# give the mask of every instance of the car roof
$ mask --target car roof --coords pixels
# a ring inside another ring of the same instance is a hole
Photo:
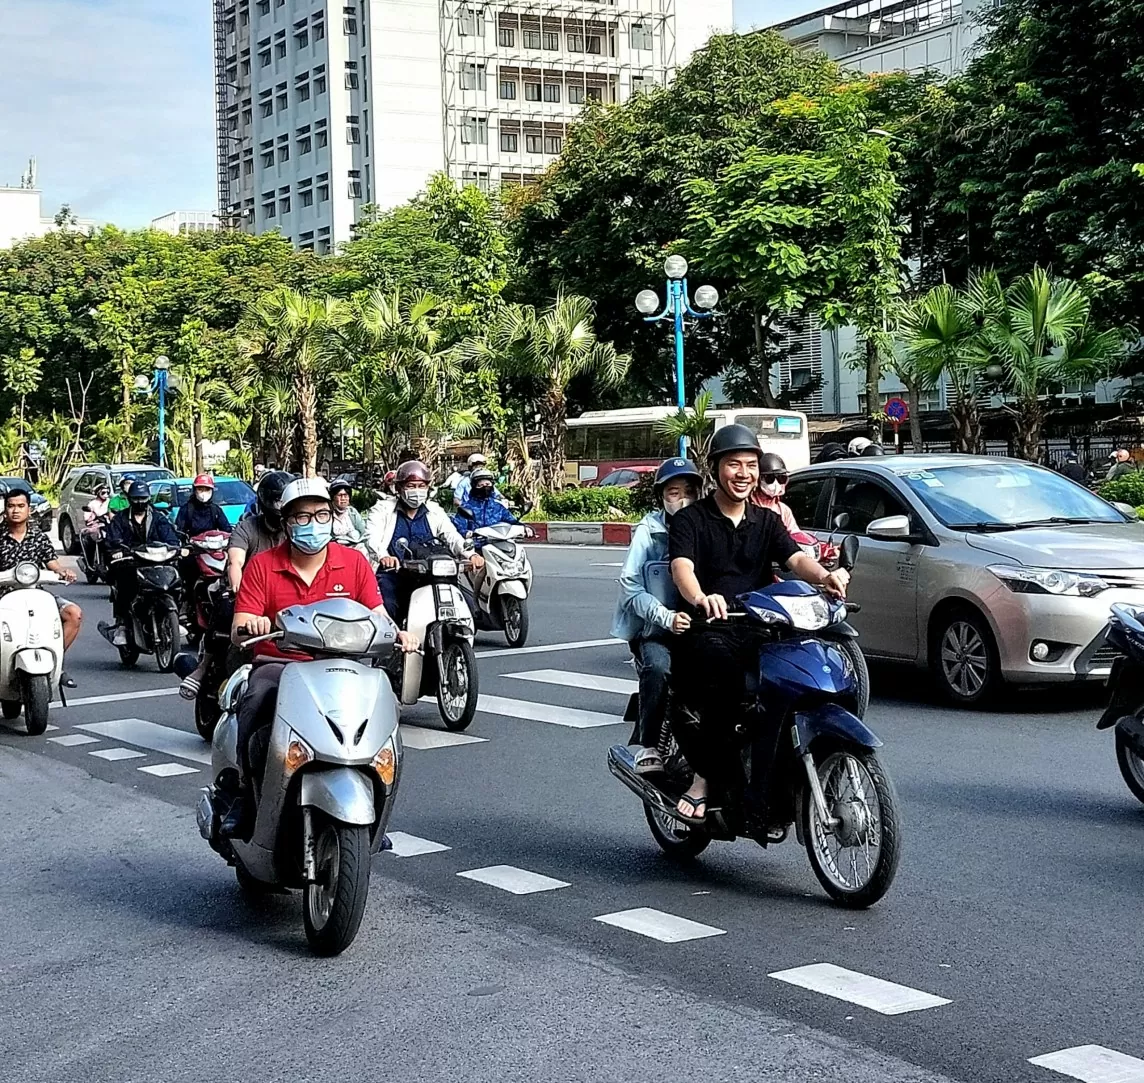
[[[172,477],[174,478],[156,479],[159,483],[169,483],[173,481],[179,484],[193,485],[194,477]],[[220,475],[214,475],[212,479],[216,482],[226,482],[245,481],[243,479],[232,476]]]
[[[1027,461],[1000,456],[957,454],[909,454],[905,455],[889,455],[877,457],[850,457],[800,468],[793,473],[799,474],[831,470],[840,467],[852,468],[856,467],[890,476],[909,471],[920,471],[969,465],[1010,464],[1039,469],[1038,465]]]

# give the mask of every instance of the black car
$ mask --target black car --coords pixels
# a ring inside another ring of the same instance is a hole
[[[20,477],[0,477],[0,497],[15,488],[31,492],[31,512],[32,520],[41,531],[47,533],[51,526],[53,515],[53,508],[47,499],[37,492],[33,488],[28,482]]]

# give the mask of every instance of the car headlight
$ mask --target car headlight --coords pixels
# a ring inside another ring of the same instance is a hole
[[[434,577],[452,577],[457,575],[457,564],[455,560],[442,558],[437,558],[430,561],[430,574]]]
[[[989,566],[989,570],[1011,590],[1017,593],[1046,594],[1076,597],[1092,597],[1110,588],[1110,584],[1095,574],[1054,569],[1004,565]]]
[[[30,587],[36,585],[40,578],[40,569],[34,563],[28,562],[22,562],[15,567],[14,574],[15,581],[20,585],[26,587]]]
[[[327,650],[350,653],[365,653],[369,648],[375,636],[376,628],[372,621],[365,619],[347,621],[324,615],[314,616],[313,626],[322,639],[323,645]]]
[[[788,615],[793,626],[800,630],[815,631],[826,627],[831,621],[830,607],[825,598],[818,594],[798,597],[778,597],[774,598]]]

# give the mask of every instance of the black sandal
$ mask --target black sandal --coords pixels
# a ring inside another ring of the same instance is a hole
[[[678,805],[676,810],[678,817],[688,823],[701,824],[705,822],[706,814],[706,806],[709,800],[705,797],[693,797],[686,794],[681,796],[680,801],[685,802],[692,808],[692,815],[689,816],[679,812]],[[704,808],[704,814],[701,816],[697,815],[700,808]]]

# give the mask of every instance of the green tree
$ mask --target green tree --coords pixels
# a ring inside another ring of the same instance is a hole
[[[705,477],[709,474],[709,457],[711,440],[714,434],[714,419],[710,415],[713,400],[710,392],[704,391],[697,397],[692,408],[688,410],[681,410],[657,423],[655,428],[658,433],[675,442],[685,438],[688,442],[688,451]]]
[[[39,387],[42,377],[43,358],[39,357],[33,348],[23,347],[14,355],[10,355],[0,358],[0,370],[6,390],[15,395],[19,396],[18,431],[21,444],[20,463],[20,472],[26,475],[27,459],[25,440],[25,413],[27,396],[34,393]]]

